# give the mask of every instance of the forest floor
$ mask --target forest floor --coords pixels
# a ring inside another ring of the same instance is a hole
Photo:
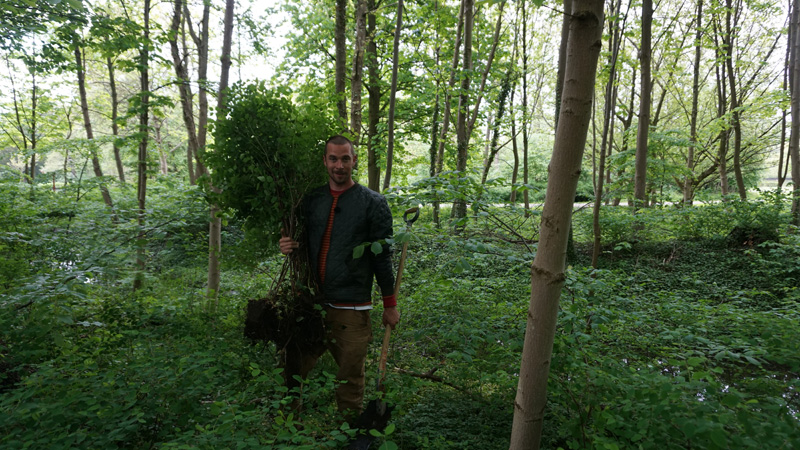
[[[286,392],[273,344],[251,344],[242,334],[245,303],[266,293],[283,260],[274,250],[260,250],[233,225],[226,228],[223,289],[215,303],[204,299],[205,259],[201,246],[206,211],[201,207],[194,210],[172,198],[154,207],[148,253],[152,261],[144,289],[131,293],[131,251],[123,251],[133,234],[123,221],[115,229],[97,226],[108,219],[100,209],[75,210],[70,203],[6,210],[2,242],[4,254],[0,295],[0,448],[341,448],[354,432],[339,424],[333,398],[335,363],[326,354],[299,390]],[[586,218],[576,217],[576,255],[567,268],[550,376],[542,449],[638,448],[679,449],[799,448],[800,436],[800,311],[800,237],[794,228],[781,227],[776,239],[762,242],[731,233],[731,222],[709,208],[691,214],[665,207],[665,214],[684,214],[669,223],[662,218],[648,218],[649,236],[665,235],[665,229],[703,230],[703,237],[658,239],[619,238],[630,228],[627,216],[605,216],[608,239],[597,270],[589,267]],[[438,231],[422,220],[411,243],[399,302],[403,317],[391,340],[386,400],[395,406],[389,427],[378,438],[384,449],[500,449],[508,447],[530,291],[530,247],[500,236],[489,223],[474,222],[461,236]],[[380,341],[371,345],[367,366],[367,399],[374,398]],[[305,409],[299,416],[287,408],[299,396]],[[380,315],[376,310],[372,326],[379,337]]]

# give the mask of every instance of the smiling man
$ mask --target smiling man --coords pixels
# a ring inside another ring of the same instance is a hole
[[[337,135],[327,140],[323,161],[329,176],[328,184],[312,191],[304,200],[306,238],[303,243],[284,236],[279,242],[281,253],[288,254],[304,245],[324,299],[327,340],[326,345],[338,365],[337,379],[345,382],[337,387],[336,397],[338,408],[351,422],[360,412],[363,400],[366,353],[372,336],[370,317],[373,281],[376,280],[381,291],[383,307],[383,325],[393,327],[398,323],[400,315],[393,292],[394,277],[391,259],[391,248],[385,241],[393,235],[391,212],[385,197],[355,182],[352,177],[357,158],[351,141],[343,136]],[[295,367],[304,379],[321,355],[287,355],[287,359],[299,357],[299,361],[287,362],[287,367]],[[366,242],[382,242],[382,251],[376,255],[368,249],[358,258],[353,257],[353,248]]]

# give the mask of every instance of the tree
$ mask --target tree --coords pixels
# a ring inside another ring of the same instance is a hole
[[[636,144],[636,156],[634,194],[636,208],[647,205],[647,185],[646,181],[647,167],[648,139],[650,123],[651,94],[652,90],[651,63],[651,45],[653,8],[652,0],[642,0],[642,19],[640,58],[641,66],[641,89],[638,122],[638,130]]]
[[[145,228],[146,211],[147,165],[148,134],[150,85],[149,79],[150,39],[150,0],[144,0],[143,38],[141,43],[140,56],[140,87],[139,118],[139,130],[140,140],[138,148],[137,179],[137,201],[138,205],[137,218],[139,228],[137,242],[136,264],[138,269],[133,285],[133,290],[138,290],[143,286],[146,263],[145,252],[146,233]]]
[[[390,101],[388,117],[388,135],[387,144],[386,167],[383,190],[390,188],[391,172],[393,157],[395,122],[395,112],[399,57],[400,36],[402,27],[403,0],[398,0],[396,23],[394,38],[392,70],[392,74],[390,92]]]
[[[791,127],[789,147],[789,151],[791,155],[791,170],[793,186],[792,219],[794,224],[800,226],[800,0],[794,0],[792,4],[792,16],[790,37],[792,36],[792,47],[790,61],[791,70],[790,75],[791,97]]]
[[[342,128],[346,128],[347,118],[345,90],[346,68],[346,10],[347,0],[336,0],[335,17],[335,32],[334,36],[335,46],[335,91],[337,98],[337,107]]]
[[[569,226],[587,132],[591,117],[592,103],[597,62],[601,46],[603,22],[603,2],[599,0],[573,0],[565,74],[565,84],[561,109],[542,216],[539,245],[531,270],[531,293],[517,393],[515,400],[510,449],[539,449],[546,402],[546,389],[556,325],[560,293],[564,283],[565,257]]]

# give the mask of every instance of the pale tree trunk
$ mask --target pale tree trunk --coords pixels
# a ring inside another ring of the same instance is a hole
[[[147,236],[145,230],[146,208],[147,164],[148,131],[149,111],[149,44],[150,0],[144,0],[144,11],[143,40],[140,52],[140,84],[141,96],[139,120],[139,130],[142,136],[139,144],[137,170],[138,229],[138,233],[136,258],[137,272],[134,279],[133,289],[138,290],[143,286],[146,263],[145,246]]]
[[[347,0],[336,0],[335,15],[335,33],[334,37],[335,43],[335,90],[337,98],[337,107],[342,128],[346,128],[347,118],[345,84],[346,80],[346,10]]]
[[[109,55],[106,60],[109,76],[112,114],[111,118],[112,130],[112,134],[116,139],[119,135],[119,126],[117,122],[118,118],[118,104],[119,104],[116,86],[114,63],[112,59]],[[119,178],[122,183],[125,183],[124,166],[123,168],[120,149],[115,140],[113,144],[113,150]]]
[[[398,78],[399,52],[400,37],[402,25],[402,18],[403,0],[398,0],[396,22],[393,49],[393,57],[392,74],[390,90],[390,99],[388,115],[388,132],[387,143],[386,168],[383,186],[383,190],[389,189],[391,180],[393,156],[394,140],[394,131],[396,96]]]
[[[368,102],[369,106],[367,133],[368,169],[368,188],[377,192],[380,188],[380,170],[378,166],[377,145],[378,126],[380,118],[381,96],[380,79],[377,55],[377,45],[375,41],[376,26],[375,5],[375,0],[367,0],[368,15],[367,20],[367,32],[368,38],[366,57],[368,72],[368,83],[367,88],[369,96]]]
[[[24,125],[20,113],[22,107],[20,104],[22,100],[17,98],[17,93],[14,78],[15,80],[14,73],[11,66],[9,56],[7,53],[5,57],[8,69],[12,95],[15,117],[15,129],[19,132],[22,143],[21,144],[15,140],[15,145],[17,149],[22,150],[27,153],[29,139],[26,130],[27,126]],[[31,185],[32,181],[28,172],[29,168],[28,161],[26,158],[25,167],[23,171],[23,180]]]
[[[510,449],[539,449],[546,402],[546,390],[556,326],[560,295],[565,279],[566,248],[574,198],[580,173],[583,152],[591,116],[594,85],[598,58],[602,44],[603,12],[603,0],[573,0],[562,105],[551,162],[546,196],[542,214],[539,245],[531,270],[531,295],[517,392],[515,400]]]
[[[194,119],[193,96],[189,82],[188,70],[185,62],[186,54],[182,55],[178,45],[178,37],[182,21],[181,13],[183,9],[182,0],[175,0],[172,20],[171,25],[170,46],[173,63],[177,79],[183,119],[184,124],[187,134],[187,164],[189,172],[189,181],[193,186],[196,182],[196,178],[193,166],[193,155],[199,154],[199,146],[196,128]]]
[[[92,126],[90,118],[85,81],[85,71],[81,49],[79,41],[76,36],[73,42],[74,48],[74,54],[76,62],[79,93],[82,113],[87,139],[92,140],[94,139]],[[92,165],[95,176],[99,178],[103,177],[102,169],[98,158],[96,146],[90,144]],[[113,203],[109,192],[104,182],[100,182],[99,186],[104,201],[108,207],[113,209]]]
[[[469,139],[467,124],[469,93],[471,78],[470,74],[462,73],[461,86],[456,121],[457,155],[456,166],[456,170],[463,174],[460,176],[465,176]],[[467,71],[472,69],[472,37],[474,25],[474,0],[465,0],[463,4],[465,21],[464,28],[464,46],[462,66],[463,71]],[[453,209],[451,215],[454,218],[462,218],[466,216],[466,201],[462,199],[456,199],[453,204]]]
[[[697,0],[696,30],[695,43],[695,53],[693,73],[692,96],[692,105],[690,121],[690,129],[691,141],[687,153],[687,169],[689,173],[684,180],[683,193],[683,202],[687,205],[691,205],[694,197],[694,184],[695,180],[693,175],[695,167],[695,153],[698,143],[697,126],[699,95],[699,85],[702,43],[702,26],[703,0]]]
[[[218,214],[219,206],[213,203],[210,208],[208,277],[207,286],[207,298],[217,300],[221,282],[220,273],[221,245],[221,219]],[[224,114],[226,110],[226,99],[231,61],[231,54],[235,0],[226,0],[223,35],[223,46],[221,54],[221,70],[219,88],[217,96],[217,102],[219,113]],[[211,189],[217,191],[216,186],[211,186]],[[219,307],[217,302],[215,308]]]
[[[616,0],[616,4],[612,1],[611,6],[614,18],[610,24],[612,30],[608,65],[609,69],[609,77],[606,87],[604,100],[603,125],[601,140],[599,165],[595,193],[595,198],[593,208],[593,238],[592,267],[597,269],[601,248],[601,238],[602,232],[599,219],[605,180],[607,146],[610,147],[611,131],[614,125],[614,113],[616,108],[617,90],[617,75],[616,66],[621,44],[621,36],[624,29],[624,20],[620,14],[622,0]]]
[[[719,43],[720,30],[719,19],[716,13],[712,16],[712,23],[714,31],[715,49],[716,62],[715,64],[718,110],[718,118],[723,121],[728,111],[727,107],[728,103],[726,75],[727,67],[724,62],[724,54],[721,48],[723,44]],[[726,123],[720,130],[717,157],[718,170],[720,181],[721,195],[725,198],[729,193],[729,189],[727,167],[727,159],[729,130]]]
[[[354,54],[352,65],[351,88],[351,117],[350,126],[352,134],[352,141],[357,147],[360,143],[361,139],[362,109],[362,96],[363,74],[364,58],[366,39],[366,24],[367,6],[365,0],[356,0],[355,20],[356,28],[356,34]]]
[[[792,205],[791,211],[793,224],[800,226],[800,0],[794,0],[792,6],[793,9],[791,25],[793,42],[792,41],[790,82],[791,92],[791,113],[792,119],[790,133],[789,152],[791,156],[791,170],[793,186]]]
[[[653,7],[652,0],[642,0],[642,16],[640,58],[641,68],[641,83],[640,106],[638,120],[638,128],[636,144],[634,186],[634,209],[647,206],[647,168],[648,144],[652,87],[651,66],[651,48]]]
[[[734,174],[737,185],[737,189],[741,200],[746,200],[747,196],[742,172],[741,161],[741,143],[742,137],[740,121],[739,100],[737,93],[736,78],[736,74],[734,70],[734,52],[733,45],[735,45],[733,28],[737,26],[737,23],[731,23],[731,16],[733,12],[733,5],[731,0],[726,0],[726,27],[724,41],[724,46],[726,55],[725,60],[727,67],[728,80],[730,88],[731,108],[732,121],[731,125],[733,129],[734,139],[733,158]]]
[[[515,74],[511,89],[509,101],[509,108],[511,115],[510,119],[511,123],[511,137],[513,161],[511,184],[512,188],[509,198],[509,203],[513,205],[516,201],[517,193],[516,187],[519,169],[519,154],[517,142],[516,111],[514,107],[514,98],[517,85],[518,74]],[[517,6],[515,17],[514,38],[514,44],[512,52],[512,68],[516,71],[517,69],[519,33],[520,9],[522,1]]]

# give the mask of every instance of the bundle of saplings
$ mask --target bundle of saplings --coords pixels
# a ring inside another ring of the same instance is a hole
[[[303,239],[301,202],[306,193],[326,182],[327,176],[322,163],[325,139],[334,134],[327,111],[307,105],[296,105],[288,98],[266,88],[262,82],[253,84],[236,84],[228,91],[225,114],[217,118],[214,128],[215,143],[212,151],[206,155],[206,161],[212,172],[213,191],[208,194],[221,207],[230,209],[245,219],[245,227],[264,238],[264,244],[276,247],[281,231],[299,241]],[[301,350],[317,347],[323,336],[321,309],[314,275],[310,272],[305,249],[301,246],[286,258],[280,274],[274,279],[268,295],[262,299],[253,299],[248,302],[244,334],[252,339],[273,341],[279,350],[291,346]]]

